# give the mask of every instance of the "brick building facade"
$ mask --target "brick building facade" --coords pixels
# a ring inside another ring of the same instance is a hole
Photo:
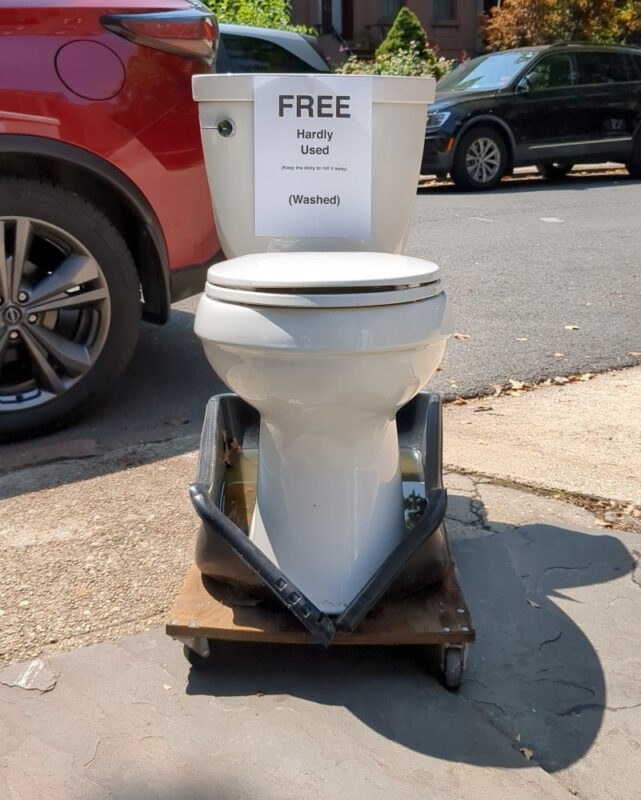
[[[430,45],[438,45],[441,54],[449,58],[459,58],[463,50],[471,56],[482,52],[482,43],[479,37],[479,15],[488,7],[497,3],[485,0],[292,0],[292,17],[294,22],[310,25],[327,34],[334,29],[353,45],[354,50],[367,54],[372,52],[385,35],[401,6],[405,5],[416,14],[426,32]]]

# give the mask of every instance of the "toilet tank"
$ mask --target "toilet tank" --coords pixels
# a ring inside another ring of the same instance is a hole
[[[367,156],[353,183],[358,189],[335,215],[336,230],[326,227],[319,236],[309,229],[303,233],[279,230],[277,225],[266,234],[257,225],[259,217],[255,181],[254,91],[256,79],[299,79],[321,87],[327,85],[328,76],[261,75],[245,74],[222,75],[206,74],[193,77],[193,97],[198,103],[203,149],[218,233],[225,255],[230,258],[251,253],[274,251],[361,251],[402,253],[409,230],[418,181],[426,124],[427,105],[435,99],[435,81],[431,78],[384,76],[329,76],[331,87],[358,87],[371,104],[371,163],[366,149]],[[368,230],[346,231],[344,222],[353,213],[367,216]],[[261,152],[265,155],[265,139],[277,147],[279,138],[270,128],[266,137],[261,136]],[[331,191],[327,198],[316,195],[314,202],[336,203]],[[322,209],[305,209],[312,220],[326,212]],[[321,139],[310,144],[327,146],[327,142]],[[369,130],[368,108],[363,126]],[[264,163],[269,162],[270,154],[261,156]],[[354,162],[361,157],[356,148]],[[333,101],[327,101],[326,107],[331,109]]]

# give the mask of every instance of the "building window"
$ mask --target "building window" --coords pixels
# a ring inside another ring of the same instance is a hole
[[[380,17],[382,22],[393,22],[399,12],[401,5],[401,0],[380,0]]]
[[[450,22],[456,19],[456,0],[433,0],[433,23],[446,22]]]

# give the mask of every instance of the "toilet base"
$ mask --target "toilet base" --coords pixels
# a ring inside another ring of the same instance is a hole
[[[201,439],[197,484],[206,487],[211,500],[237,526],[248,534],[255,501],[255,456],[258,452],[260,419],[257,411],[232,393],[213,396],[208,404]],[[425,504],[424,498],[442,488],[441,423],[441,404],[439,395],[423,391],[398,412],[397,421],[408,535],[413,521],[420,517]],[[203,574],[234,587],[240,591],[259,598],[272,596],[257,576],[238,556],[237,552],[205,521],[201,525],[196,546],[196,563]],[[450,565],[444,528],[442,523],[420,546],[385,590],[391,596],[403,596],[441,581]],[[379,575],[379,590],[385,580]],[[362,598],[371,600],[371,594]]]

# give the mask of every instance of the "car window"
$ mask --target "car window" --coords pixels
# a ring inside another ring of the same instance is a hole
[[[535,51],[519,51],[513,52],[505,51],[465,62],[439,81],[437,86],[438,92],[453,91],[468,91],[495,90],[503,88],[518,74],[535,54]]]
[[[641,56],[633,55],[628,55],[628,65],[630,73],[631,79],[636,81],[641,80]]]
[[[627,67],[626,53],[602,52],[587,51],[578,54],[580,80],[581,84],[596,84],[620,82],[631,80]]]
[[[573,85],[574,81],[574,74],[572,58],[570,54],[561,53],[557,53],[544,57],[534,65],[533,69],[526,76],[531,88],[536,91],[546,89],[561,88]]]
[[[229,64],[228,69],[235,73],[264,72],[305,73],[318,71],[309,64],[284,48],[272,42],[254,37],[231,34],[222,34],[221,38]]]

